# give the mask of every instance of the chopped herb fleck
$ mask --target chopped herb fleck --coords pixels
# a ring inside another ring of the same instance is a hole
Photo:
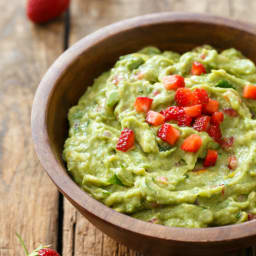
[[[169,150],[172,148],[170,146],[166,145],[158,145],[159,149],[160,152],[164,152]]]
[[[116,174],[114,174],[110,180],[111,185],[112,184],[116,184],[121,186],[125,186],[124,185],[119,178],[118,178]]]
[[[217,83],[216,87],[223,88],[231,88],[235,89],[233,85],[232,85],[226,80],[221,80]]]

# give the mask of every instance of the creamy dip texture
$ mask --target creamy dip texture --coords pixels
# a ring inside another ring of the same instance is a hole
[[[255,116],[256,108],[256,71],[255,64],[233,48],[220,52],[209,46],[202,46],[181,55],[170,51],[161,51],[154,47],[148,47],[137,52],[120,57],[112,69],[99,76],[80,99],[77,105],[70,109],[68,116],[70,126],[69,135],[65,143],[63,155],[69,172],[77,184],[95,198],[115,210],[145,221],[174,227],[198,227],[219,226],[242,222],[253,219],[256,212],[256,124]]]

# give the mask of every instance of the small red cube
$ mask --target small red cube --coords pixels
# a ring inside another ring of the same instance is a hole
[[[193,92],[194,96],[195,94],[198,99],[198,104],[207,104],[209,100],[209,98],[208,94],[206,90],[201,88],[196,88]]]
[[[222,123],[224,119],[224,114],[221,112],[214,112],[212,115],[212,116],[211,120],[213,124],[217,124],[218,125]]]
[[[200,116],[202,112],[202,105],[200,104],[196,105],[187,107],[184,107],[185,113],[189,116],[193,118]]]
[[[216,150],[208,150],[206,157],[204,161],[204,167],[207,167],[214,166],[217,160],[218,156],[218,154]]]
[[[117,150],[125,152],[132,148],[134,145],[135,140],[135,136],[133,130],[126,128],[123,130],[122,131],[118,141],[116,148]]]
[[[137,97],[135,102],[134,105],[137,112],[145,112],[145,113],[149,111],[151,107],[153,100],[153,99],[146,97]]]
[[[254,85],[246,85],[244,88],[243,93],[243,97],[249,99],[256,99],[256,86]]]
[[[178,130],[171,125],[166,123],[159,128],[157,136],[163,140],[164,141],[170,144],[170,145],[174,145],[180,136],[180,134],[179,130]]]
[[[219,125],[213,124],[211,124],[207,132],[208,132],[209,136],[211,136],[216,142],[221,143],[222,143],[221,137],[222,139],[222,133]]]
[[[210,125],[210,120],[212,119],[208,116],[203,116],[196,118],[193,125],[193,128],[199,132],[207,131]]]
[[[206,73],[206,70],[203,64],[200,63],[195,61],[192,65],[191,74],[193,75],[197,75],[199,76]]]
[[[186,138],[181,146],[181,149],[187,152],[197,152],[200,148],[202,144],[202,138],[197,134],[193,134],[191,135]]]
[[[205,106],[204,104],[203,111],[203,112],[209,114],[213,114],[213,113],[218,111],[219,107],[219,102],[217,100],[209,99],[209,101]]]
[[[190,90],[192,89],[186,88],[180,88],[176,90],[175,100],[177,104],[177,105],[183,107],[190,106],[198,104],[198,99],[196,95]]]
[[[184,77],[183,77],[179,75],[167,75],[169,76],[164,76],[162,80],[164,85],[167,90],[176,90],[176,89],[185,87],[185,84]]]
[[[150,124],[154,126],[158,126],[164,123],[165,118],[163,114],[153,111],[149,111],[147,114],[146,119],[146,121]]]

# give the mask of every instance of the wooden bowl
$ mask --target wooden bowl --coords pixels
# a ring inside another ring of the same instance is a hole
[[[169,13],[158,13],[129,19],[106,27],[82,39],[58,58],[48,71],[41,82],[36,93],[32,113],[32,132],[36,150],[39,158],[46,171],[61,192],[88,220],[105,233],[120,242],[134,249],[142,251],[147,255],[183,255],[189,253],[189,255],[214,255],[248,246],[256,242],[256,221],[251,221],[241,224],[220,227],[191,229],[187,228],[173,228],[144,222],[114,211],[91,197],[76,185],[67,173],[62,157],[63,144],[68,132],[67,114],[70,107],[78,102],[79,98],[98,75],[110,68],[121,55],[136,51],[147,45],[153,45],[163,49],[185,52],[194,47],[204,44],[209,44],[219,49],[223,49],[233,47],[242,51],[248,57],[256,63],[256,33],[252,26],[227,19],[199,14]]]

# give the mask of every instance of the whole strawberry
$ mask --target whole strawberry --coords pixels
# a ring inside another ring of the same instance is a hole
[[[24,249],[25,253],[26,256],[61,256],[54,250],[47,247],[49,246],[45,246],[41,245],[39,247],[29,254],[28,250],[27,249],[23,240],[19,234],[16,234],[21,244]]]
[[[68,7],[70,3],[70,0],[27,0],[27,15],[30,20],[36,23],[45,23],[57,17],[63,13]]]

